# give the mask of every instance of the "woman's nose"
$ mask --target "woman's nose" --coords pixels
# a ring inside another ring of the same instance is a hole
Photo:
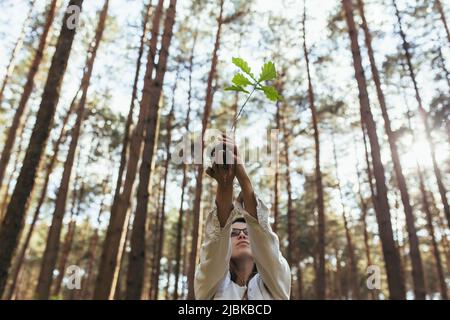
[[[245,239],[249,237],[242,231],[240,231],[238,237],[238,239],[244,238]]]

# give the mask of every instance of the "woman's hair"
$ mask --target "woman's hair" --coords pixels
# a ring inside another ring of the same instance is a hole
[[[233,220],[232,224],[239,222],[244,223],[246,223],[246,220],[242,217],[237,217],[237,218]]]

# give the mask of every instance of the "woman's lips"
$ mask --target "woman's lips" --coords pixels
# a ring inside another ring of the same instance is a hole
[[[237,246],[239,246],[243,244],[247,245],[248,246],[251,244],[247,241],[243,240],[241,242],[240,240],[237,244]]]

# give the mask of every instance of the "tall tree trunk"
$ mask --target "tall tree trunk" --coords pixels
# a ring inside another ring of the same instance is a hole
[[[187,298],[188,287],[188,283],[187,276],[189,268],[189,258],[188,241],[188,234],[192,234],[191,229],[191,223],[193,222],[192,219],[187,219],[185,225],[184,223],[183,238],[183,260],[182,273],[185,279],[183,282],[182,289],[182,297]],[[190,215],[192,216],[192,211],[189,210]]]
[[[115,213],[115,204],[119,201],[125,168],[127,161],[128,150],[130,143],[130,132],[133,121],[134,109],[137,102],[137,97],[138,85],[140,77],[142,59],[146,42],[149,22],[152,10],[152,0],[150,0],[144,8],[142,27],[142,33],[140,39],[140,44],[138,52],[138,57],[136,61],[136,68],[132,92],[131,101],[127,118],[125,125],[122,147],[120,163],[117,178],[111,213]],[[120,292],[120,275],[118,276],[118,280],[116,283],[116,287]],[[124,254],[121,254],[120,265],[121,267]],[[153,38],[152,37],[152,42],[156,43]],[[123,245],[126,245],[126,238]],[[128,236],[128,228],[126,233]],[[119,268],[119,274],[120,274],[120,266]]]
[[[20,135],[19,129],[21,126],[23,116],[26,112],[27,103],[33,90],[35,77],[38,71],[41,62],[43,58],[49,32],[55,16],[58,0],[52,0],[47,15],[43,31],[40,37],[39,43],[29,70],[23,92],[13,118],[12,123],[8,131],[6,140],[0,158],[0,187],[3,183],[3,180],[8,164],[17,134]]]
[[[9,195],[9,190],[14,177],[14,174],[18,171],[21,158],[21,156],[24,146],[24,135],[23,128],[25,128],[26,124],[27,123],[30,116],[30,113],[28,113],[24,121],[22,126],[24,127],[19,130],[23,133],[19,136],[18,147],[16,154],[16,157],[14,162],[14,166],[6,184],[5,192],[0,209],[0,223],[3,219],[3,213],[5,212],[8,201]]]
[[[170,45],[173,33],[173,27],[175,22],[176,8],[177,0],[171,0],[167,10],[164,25],[164,32],[162,37],[162,41],[156,76],[149,89],[150,98],[149,103],[149,112],[146,116],[146,130],[142,160],[139,175],[139,182],[137,192],[137,201],[131,237],[131,250],[129,260],[127,279],[127,288],[126,299],[141,299],[144,276],[145,262],[145,232],[149,194],[149,187],[151,187],[151,180],[154,164],[154,155],[156,150],[159,127],[159,102],[161,95],[166,71]]]
[[[402,40],[402,44],[410,77],[415,91],[415,96],[418,106],[420,116],[423,122],[427,139],[431,153],[431,157],[433,165],[433,169],[444,209],[445,214],[447,218],[449,227],[450,227],[450,209],[447,197],[446,195],[447,191],[442,180],[441,172],[437,164],[435,146],[428,120],[428,115],[423,106],[422,100],[416,79],[416,74],[412,62],[412,56],[410,50],[410,45],[406,39],[406,35],[404,31],[400,14],[396,1],[392,0],[393,5],[395,9],[395,13],[397,18],[400,36]]]
[[[83,300],[88,298],[90,296],[89,291],[89,285],[91,284],[93,277],[95,258],[96,258],[97,246],[99,238],[99,227],[97,226],[94,231],[90,239],[89,244],[88,251],[85,253],[88,259],[85,276],[82,281],[81,290],[82,290],[80,295]],[[103,196],[100,204],[99,211],[97,217],[97,225],[100,225],[102,215],[104,210],[104,206],[105,196]],[[102,189],[102,195],[106,195],[108,185],[111,178],[109,175],[103,182]]]
[[[358,84],[361,119],[366,128],[370,143],[376,184],[377,219],[387,275],[390,297],[392,299],[406,299],[406,293],[401,270],[401,264],[399,254],[394,241],[388,200],[386,183],[384,173],[384,168],[382,163],[375,123],[371,112],[366,81],[362,64],[360,49],[357,37],[357,32],[353,12],[353,6],[350,0],[341,0],[345,13],[350,39],[355,72],[355,77]]]
[[[443,271],[441,258],[438,244],[436,239],[434,227],[433,222],[433,216],[431,211],[431,207],[432,207],[428,198],[428,193],[425,185],[425,181],[422,169],[417,159],[416,160],[416,172],[419,179],[419,187],[421,195],[422,209],[425,213],[427,225],[426,225],[430,236],[433,248],[433,252],[439,283],[442,299],[448,300],[447,289],[444,272]],[[412,135],[413,141],[416,141],[416,136],[413,130],[411,118],[411,113],[408,106],[407,111],[408,127]],[[441,233],[442,238],[446,240],[446,236],[444,232],[442,235]],[[439,210],[436,210],[438,215],[440,219],[441,217]],[[431,192],[432,202],[434,200]]]
[[[375,191],[375,187],[373,183],[373,177],[372,168],[371,164],[369,151],[367,141],[367,136],[366,129],[364,123],[361,118],[360,122],[362,131],[363,139],[364,151],[366,166],[366,171],[370,190],[371,196],[371,200],[375,211],[376,213],[378,209],[377,206],[377,201]]]
[[[292,289],[291,293],[291,298],[295,297],[298,301],[303,298],[302,270],[300,264],[300,248],[297,241],[298,240],[298,236],[295,231],[297,228],[297,223],[295,217],[293,206],[292,187],[290,167],[288,132],[286,126],[286,120],[280,114],[280,125],[283,133],[284,145],[284,152],[286,184],[287,200],[287,222],[288,244],[288,252],[287,256],[290,266],[297,270],[297,283],[298,287],[296,293],[300,296],[296,296]]]
[[[29,5],[29,9],[26,17],[22,25],[22,27],[11,54],[11,56],[6,69],[5,75],[0,88],[0,107],[3,101],[4,91],[9,81],[9,80],[13,73],[16,65],[15,63],[17,54],[22,49],[23,43],[25,37],[26,29],[32,17],[32,13],[35,6],[36,0],[32,0]],[[1,182],[0,185],[1,187]]]
[[[371,251],[369,243],[369,238],[367,222],[367,217],[368,209],[367,204],[362,194],[361,183],[361,173],[359,169],[359,164],[357,160],[356,169],[358,184],[358,191],[359,203],[361,210],[361,219],[363,230],[364,244],[367,266],[368,267],[373,265],[371,255]],[[377,293],[375,288],[370,290],[371,296],[373,300],[377,300]],[[357,159],[356,155],[357,155],[356,148],[356,143],[355,146],[355,158]]]
[[[443,69],[441,71],[445,74],[445,78],[447,83],[448,88],[450,91],[450,72],[447,68],[446,66],[446,62],[444,57],[443,55],[442,48],[439,44],[437,51],[441,69]],[[450,132],[449,127],[449,121],[446,121],[447,131],[448,134]]]
[[[392,158],[395,175],[404,210],[409,242],[411,263],[412,267],[412,274],[415,296],[416,299],[424,300],[426,296],[425,279],[416,228],[415,225],[415,219],[410,201],[410,199],[397,148],[396,138],[392,130],[384,93],[382,89],[380,76],[376,63],[372,43],[372,37],[366,19],[364,9],[364,4],[363,0],[358,0],[358,5],[359,11],[362,21],[362,26],[365,36],[365,42],[368,52],[373,79],[376,87],[376,91],[382,114]]]
[[[111,213],[115,215],[117,202],[120,201],[120,192],[123,180],[123,177],[127,160],[127,153],[130,143],[130,130],[133,119],[134,107],[137,97],[137,86],[139,81],[142,57],[144,52],[144,47],[146,43],[149,22],[152,12],[152,0],[145,7],[142,34],[140,40],[140,47],[138,53],[138,58],[136,64],[136,70],[132,93],[131,103],[127,119],[123,141],[120,165],[118,175],[114,197],[113,205]],[[120,262],[117,267],[117,279],[115,287],[114,299],[120,299],[122,296],[121,290],[122,286],[121,280],[123,271],[122,268],[124,261],[129,257],[124,253],[130,235],[129,228],[131,220],[127,217],[128,221],[123,244],[123,249],[119,249]],[[156,48],[158,31],[156,31],[156,37],[152,36],[149,54],[151,54],[153,64]],[[160,14],[153,17],[158,19],[157,27],[159,31],[159,25]],[[132,206],[130,202],[129,208],[127,208],[126,215],[129,215]],[[161,6],[156,9],[161,12],[162,8],[162,3],[160,3]],[[135,168],[133,179],[136,173]],[[152,65],[150,70],[154,70]],[[133,158],[129,161],[135,161]],[[142,133],[140,138],[142,138]]]
[[[276,234],[278,230],[279,212],[279,159],[279,155],[278,142],[276,145],[276,150],[274,150],[276,158],[275,163],[274,187],[274,202],[273,206],[274,214],[274,221],[272,227],[272,229]],[[280,108],[279,101],[277,101],[277,106],[276,110],[275,119],[277,134],[278,136],[278,130],[280,130]]]
[[[283,151],[285,163],[286,189],[287,195],[287,229],[288,243],[287,258],[289,265],[293,268],[294,266],[298,268],[298,256],[295,254],[298,253],[298,247],[295,242],[296,236],[295,237],[296,223],[295,216],[293,211],[292,188],[290,168],[289,151],[289,139],[287,130],[286,125],[286,119],[283,117],[280,118],[283,135],[284,143],[284,149]],[[291,297],[293,293],[293,290],[291,290]]]
[[[184,208],[185,195],[188,177],[187,176],[187,164],[183,160],[182,169],[182,177],[181,192],[180,205],[178,217],[177,228],[176,242],[175,263],[175,279],[173,299],[178,300],[179,295],[178,290],[181,265],[181,250],[182,242],[183,220],[183,216],[186,216]],[[193,43],[191,49],[189,61],[188,96],[187,111],[184,126],[186,135],[189,133],[190,117],[192,98],[192,84],[193,62],[196,45],[197,41],[198,31],[196,28],[193,35]]]
[[[420,191],[422,195],[422,203],[423,209],[426,215],[427,227],[430,236],[433,249],[433,253],[435,261],[436,269],[440,286],[441,296],[443,300],[448,300],[447,290],[447,286],[442,265],[441,257],[437,241],[435,235],[435,231],[434,229],[432,215],[430,211],[430,206],[428,201],[427,192],[425,188],[423,176],[420,167],[417,168],[419,175],[419,181]],[[442,236],[445,237],[445,235]]]
[[[441,240],[444,253],[446,262],[447,273],[449,273],[450,275],[450,247],[448,239],[448,236],[445,234],[446,226],[444,219],[440,213],[438,209],[437,208],[438,227],[439,225],[438,231],[439,229],[440,234],[442,234]],[[431,202],[433,203],[432,207],[435,208],[435,203],[434,198],[432,193],[430,193]]]
[[[119,300],[124,298],[125,294],[124,283],[123,278],[123,274],[126,273],[125,266],[126,261],[129,255],[126,251],[127,246],[129,245],[131,232],[131,219],[127,219],[126,226],[124,231],[125,235],[123,239],[123,244],[122,242],[120,247],[121,253],[120,258],[118,266],[117,278],[114,284],[115,289],[114,294],[114,300]],[[130,206],[131,207],[133,203],[131,203]]]
[[[113,299],[115,295],[115,290],[118,278],[119,266],[123,253],[121,249],[125,240],[126,231],[125,226],[127,226],[130,218],[130,211],[129,213],[131,195],[134,189],[134,184],[139,160],[141,156],[142,144],[142,138],[144,134],[146,114],[149,109],[151,96],[149,89],[153,81],[152,76],[158,40],[161,16],[162,16],[164,0],[159,0],[152,21],[152,33],[147,58],[146,69],[137,124],[132,133],[129,143],[129,157],[122,191],[119,196],[115,198],[111,209],[111,216],[103,246],[99,269],[94,294],[94,299]]]
[[[160,224],[161,214],[161,208],[163,191],[162,191],[164,183],[164,179],[161,179],[156,192],[156,198],[155,196],[156,202],[155,213],[153,216],[153,223],[149,228],[152,234],[151,259],[151,271],[149,297],[151,299],[156,299],[157,293],[155,289],[156,287],[155,281],[159,281],[159,274],[155,274],[160,270],[156,268],[157,262],[156,263],[157,257],[158,247]]]
[[[72,246],[75,233],[76,225],[76,220],[80,213],[81,209],[81,204],[83,200],[84,194],[84,182],[80,185],[80,190],[77,190],[74,186],[73,195],[74,200],[72,206],[71,219],[68,225],[67,230],[59,258],[58,273],[53,290],[53,296],[58,296],[60,293],[63,280],[68,259]],[[75,210],[75,206],[77,203],[76,212]],[[79,177],[75,180],[81,179]]]
[[[59,249],[61,229],[65,211],[68,189],[79,138],[81,134],[81,129],[85,114],[87,95],[97,53],[104,32],[106,19],[108,14],[109,0],[106,0],[102,9],[96,31],[93,44],[88,51],[85,69],[81,82],[82,94],[76,110],[77,118],[71,133],[71,140],[68,151],[60,184],[56,198],[52,222],[48,233],[47,242],[43,256],[41,269],[36,290],[36,294],[39,300],[44,300],[49,298],[53,272],[56,262]]]
[[[355,253],[354,246],[350,230],[348,225],[347,214],[345,208],[344,202],[344,198],[341,186],[341,182],[339,174],[336,145],[333,132],[334,128],[332,128],[331,134],[332,138],[333,152],[334,164],[336,173],[337,185],[339,193],[343,220],[346,238],[350,269],[350,279],[352,290],[352,298],[359,300],[360,296],[359,287],[359,276],[357,267],[357,263]]]
[[[5,218],[2,222],[0,229],[0,243],[2,243],[2,249],[0,253],[0,296],[3,294],[8,273],[18,240],[24,221],[26,207],[35,182],[36,172],[49,135],[60,93],[61,86],[64,76],[72,46],[76,28],[69,29],[66,22],[72,15],[68,10],[63,19],[62,27],[60,33],[42,97],[42,99],[28,147],[19,176],[7,209]],[[69,5],[74,5],[81,9],[83,0],[70,0]]]
[[[450,33],[445,14],[444,9],[440,0],[435,0],[434,3],[436,6],[440,15],[440,17],[447,35],[448,42],[450,43]]]
[[[145,45],[148,29],[148,25],[150,17],[152,5],[150,0],[148,4],[145,7],[143,23],[142,29],[142,33],[140,39],[140,46],[138,52],[138,57],[136,61],[136,68],[132,91],[131,101],[124,130],[124,134],[122,144],[121,156],[120,161],[115,190],[114,197],[114,203],[116,203],[118,198],[120,195],[125,167],[127,160],[127,151],[129,146],[130,138],[130,132],[131,126],[133,122],[133,118],[134,110],[137,98],[138,82],[139,84],[141,65],[142,58],[144,51]]]
[[[320,166],[320,140],[319,135],[317,110],[315,104],[314,94],[310,71],[309,57],[306,39],[306,0],[304,2],[302,25],[303,33],[303,49],[306,63],[308,82],[308,97],[310,108],[312,115],[312,120],[314,132],[315,150],[315,167],[316,189],[317,194],[316,197],[316,203],[318,211],[318,267],[316,271],[316,298],[322,300],[326,298],[325,267],[325,215],[323,193],[323,189],[322,174]]]
[[[167,133],[165,145],[166,149],[166,156],[164,165],[163,190],[161,210],[161,217],[158,235],[160,236],[156,244],[158,249],[156,259],[156,269],[158,276],[153,283],[154,283],[154,292],[157,296],[159,289],[159,284],[158,277],[159,279],[160,261],[163,253],[164,247],[164,238],[165,210],[166,198],[167,186],[167,182],[169,170],[170,158],[170,147],[172,140],[172,134],[174,117],[175,99],[175,94],[176,92],[180,69],[178,69],[176,74],[175,81],[172,91],[172,102],[171,109],[168,116],[167,121]],[[153,299],[157,299],[156,295]]]
[[[19,252],[13,272],[12,277],[13,280],[8,292],[6,295],[6,299],[12,299],[13,294],[16,289],[18,278],[21,272],[24,259],[30,243],[33,232],[39,218],[40,210],[46,197],[51,174],[56,163],[59,152],[59,149],[66,134],[66,126],[76,104],[76,98],[80,90],[79,88],[71,103],[68,111],[63,119],[59,135],[57,139],[53,144],[52,155],[46,167],[45,171],[44,180],[37,203],[36,207],[33,214],[32,221],[25,237],[25,240],[20,251]]]
[[[223,21],[224,0],[220,0],[220,12],[217,21],[217,28],[214,47],[212,54],[211,66],[208,77],[205,102],[202,121],[202,130],[200,138],[201,148],[201,164],[197,164],[195,196],[192,214],[193,223],[192,238],[188,274],[188,299],[191,300],[195,299],[194,287],[195,267],[196,269],[199,234],[199,227],[202,219],[201,212],[201,202],[203,183],[203,156],[205,132],[206,132],[212,107],[214,93],[213,82],[216,73],[218,58],[218,51],[220,47],[220,43]]]
[[[164,226],[162,223],[162,206],[164,189],[164,178],[163,181],[163,186],[160,187],[162,192],[158,192],[161,194],[161,199],[157,208],[155,225],[153,227],[154,237],[152,255],[152,269],[151,267],[152,275],[150,287],[150,299],[157,300],[159,295],[159,283],[161,270],[160,269],[159,243],[162,239],[161,236],[164,231]]]

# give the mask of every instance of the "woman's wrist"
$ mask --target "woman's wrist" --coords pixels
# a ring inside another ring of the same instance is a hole
[[[242,186],[242,184],[246,184],[250,183],[250,180],[245,169],[242,164],[238,164],[237,167],[236,173],[236,177],[240,185]]]
[[[251,181],[247,174],[245,172],[245,174],[239,177],[238,176],[238,181],[240,185],[242,190],[251,190],[253,189]]]
[[[224,227],[229,215],[233,208],[233,185],[228,184],[222,185],[224,184],[218,184],[216,196],[216,204],[218,212],[218,216],[221,227]]]

